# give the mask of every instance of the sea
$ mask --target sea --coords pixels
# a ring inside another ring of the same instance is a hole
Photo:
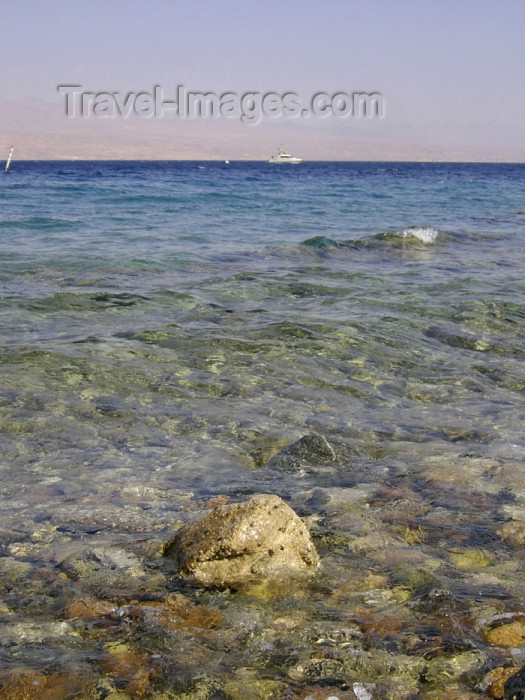
[[[525,665],[525,164],[342,162],[305,162],[294,166],[251,162],[20,162],[0,178],[0,625],[0,685],[6,698],[287,698],[409,698],[488,697],[487,672]],[[223,505],[263,492],[281,496],[304,520],[321,557],[321,572],[299,583],[263,581],[239,590],[208,589],[187,582],[166,567],[160,547],[181,525]],[[267,466],[284,454],[297,456],[274,474]],[[173,609],[174,595],[183,596],[194,616]],[[332,447],[333,461],[314,452],[321,439]],[[500,641],[517,628],[522,637]],[[202,611],[214,611],[209,625]]]

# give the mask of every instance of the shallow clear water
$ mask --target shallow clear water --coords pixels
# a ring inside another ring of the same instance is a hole
[[[140,697],[104,660],[110,645],[125,638],[126,653],[148,656],[150,673],[139,690],[147,697],[237,697],[234,683],[276,682],[283,697],[302,697],[333,686],[341,698],[354,697],[353,682],[376,683],[380,697],[422,697],[444,684],[473,691],[488,667],[525,660],[521,652],[488,644],[484,624],[503,615],[524,612],[525,485],[524,480],[525,165],[313,163],[289,168],[256,163],[16,163],[0,183],[0,443],[3,545],[0,566],[1,614],[7,630],[1,656],[7,668],[29,668],[45,675],[76,672],[89,684],[91,697],[105,697],[100,684]],[[306,519],[323,559],[323,576],[290,590],[247,592],[199,591],[174,580],[155,556],[155,544],[167,539],[180,523],[197,516],[219,500],[238,500],[260,490],[279,494]],[[222,621],[214,630],[160,632],[154,623],[104,625],[88,630],[61,613],[67,602],[85,595],[118,599],[175,590],[221,611]],[[283,447],[308,434],[322,434],[344,454],[337,467],[260,479],[258,470]],[[143,568],[124,582],[70,576],[60,567],[64,557],[96,545],[134,552]],[[476,653],[479,662],[455,675],[412,666]],[[314,670],[320,644],[334,669]],[[382,673],[386,653],[397,671]],[[356,648],[368,661],[355,667]],[[202,665],[212,649],[215,661]]]

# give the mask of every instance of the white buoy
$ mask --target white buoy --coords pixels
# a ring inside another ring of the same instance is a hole
[[[12,155],[15,147],[11,146],[10,150],[6,164],[4,171],[4,173],[8,173],[10,165],[12,159]]]

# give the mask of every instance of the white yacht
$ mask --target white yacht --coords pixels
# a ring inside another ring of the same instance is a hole
[[[286,163],[293,164],[297,164],[303,162],[303,159],[295,157],[279,148],[278,154],[271,157],[268,161],[268,163],[277,164],[282,164]]]

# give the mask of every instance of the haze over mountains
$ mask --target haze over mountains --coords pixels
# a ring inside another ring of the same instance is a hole
[[[258,124],[244,124],[237,118],[179,118],[173,115],[149,118],[132,115],[127,117],[67,116],[63,98],[50,102],[38,99],[12,100],[0,98],[0,161],[11,145],[15,146],[15,158],[20,160],[61,159],[169,159],[203,159],[256,160],[267,159],[281,143],[289,150],[308,160],[481,161],[518,162],[525,160],[525,149],[516,145],[519,141],[518,134],[497,132],[490,123],[474,128],[466,126],[461,141],[437,123],[433,137],[433,125],[426,124],[416,128],[389,119],[388,101],[383,119],[351,118],[262,118]]]

